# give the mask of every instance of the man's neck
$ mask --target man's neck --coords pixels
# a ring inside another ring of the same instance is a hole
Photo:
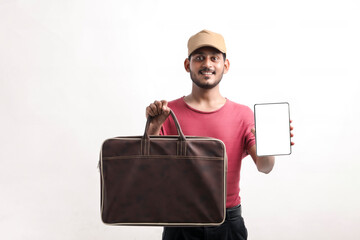
[[[220,108],[225,104],[226,100],[220,93],[219,89],[219,85],[211,89],[202,89],[194,85],[191,94],[185,97],[184,101],[193,108],[198,110],[207,112],[214,111]]]

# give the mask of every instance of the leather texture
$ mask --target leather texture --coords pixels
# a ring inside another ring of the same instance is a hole
[[[174,119],[178,129],[179,136],[147,136],[147,130],[152,119],[148,119],[143,136],[120,137],[108,139],[103,143],[100,156],[101,194],[101,213],[102,221],[107,224],[122,225],[182,226],[217,225],[221,224],[225,218],[226,192],[226,179],[227,161],[225,145],[221,140],[205,137],[184,136],[172,110],[171,115]]]

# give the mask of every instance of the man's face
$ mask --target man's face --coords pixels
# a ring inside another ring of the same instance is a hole
[[[184,65],[185,63],[185,68],[190,74],[192,81],[199,87],[205,89],[211,89],[217,86],[221,80],[224,73],[228,72],[229,64],[228,60],[224,60],[224,57],[222,53],[216,49],[211,47],[204,47],[196,50],[191,54],[191,59],[186,59]]]

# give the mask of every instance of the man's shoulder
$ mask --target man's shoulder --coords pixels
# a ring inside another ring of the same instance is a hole
[[[183,106],[184,104],[183,98],[185,97],[181,97],[179,98],[178,98],[174,100],[172,100],[168,102],[168,106],[171,108]]]
[[[248,111],[252,112],[251,108],[249,106],[235,102],[228,99],[227,100],[229,107],[230,107],[239,111],[243,111],[250,112]]]

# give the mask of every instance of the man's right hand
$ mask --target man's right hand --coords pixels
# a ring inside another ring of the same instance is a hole
[[[148,134],[151,135],[159,135],[161,127],[164,122],[170,114],[170,108],[167,106],[168,102],[164,100],[160,101],[155,101],[149,105],[146,109],[146,117],[148,118],[149,116],[153,117],[148,130]]]

